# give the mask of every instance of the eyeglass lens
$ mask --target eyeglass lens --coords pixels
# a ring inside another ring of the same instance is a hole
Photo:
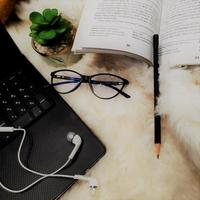
[[[91,86],[93,91],[95,95],[101,98],[111,98],[117,95],[119,92],[123,87],[123,80],[118,77],[111,75],[107,74],[103,75],[104,74],[98,74],[100,75],[96,75],[91,78]]]
[[[55,88],[59,93],[68,93],[74,90],[80,83],[82,79],[80,75],[77,73],[70,71],[63,71],[65,70],[56,72],[54,76],[53,77],[53,81],[52,81]]]

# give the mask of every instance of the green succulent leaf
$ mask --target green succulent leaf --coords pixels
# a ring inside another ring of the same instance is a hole
[[[60,14],[59,16],[55,17],[53,21],[51,23],[52,26],[56,25],[60,20],[61,18]]]
[[[31,33],[36,34],[39,32],[36,30],[32,30]]]
[[[61,33],[65,32],[68,33],[72,30],[72,24],[68,21],[64,19],[61,19],[56,30],[56,32]]]
[[[38,36],[38,31],[34,30],[33,29],[29,35],[29,36],[33,38],[33,39]]]
[[[51,9],[52,13],[55,13],[53,14],[57,16],[58,14],[58,10],[54,8],[55,9]]]
[[[43,15],[46,21],[50,23],[51,22],[55,19],[58,14],[58,10],[56,9],[48,9],[50,8],[46,9],[43,11]]]
[[[64,33],[67,29],[67,24],[64,22],[60,22],[56,28],[55,30],[56,32],[62,34],[60,33]]]
[[[37,24],[35,24],[33,23],[30,27],[31,31],[36,30],[40,30],[41,26]]]
[[[46,40],[41,38],[38,36],[33,39],[38,43],[42,45],[46,45],[47,41]]]
[[[61,14],[59,14],[57,9],[52,9],[48,8],[42,11],[42,13],[36,12],[32,12],[29,17],[32,23],[30,27],[31,33],[28,35],[33,38],[33,40],[42,45],[52,44],[55,42],[59,41],[59,40],[63,34],[67,34],[66,37],[69,35],[73,27],[73,25],[67,20],[63,18],[62,18]]]
[[[38,12],[32,12],[29,17],[32,22],[32,23],[37,24],[46,24],[43,16]]]
[[[56,32],[60,34],[64,33],[66,30],[66,28],[59,28],[54,30],[56,31]]]
[[[40,38],[46,40],[51,40],[55,38],[56,36],[57,35],[55,30],[51,29],[52,30],[42,31],[40,32],[39,35]]]

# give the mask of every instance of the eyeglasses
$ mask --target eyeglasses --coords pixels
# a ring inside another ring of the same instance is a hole
[[[120,94],[127,98],[130,98],[130,96],[121,90],[126,86],[124,85],[128,85],[129,81],[125,79],[116,75],[107,73],[101,73],[90,76],[88,76],[82,75],[75,71],[71,70],[59,70],[51,73],[51,85],[54,86],[57,91],[61,94],[66,94],[74,91],[83,83],[88,83],[93,94],[99,98],[104,99],[110,99],[115,97],[119,94]]]

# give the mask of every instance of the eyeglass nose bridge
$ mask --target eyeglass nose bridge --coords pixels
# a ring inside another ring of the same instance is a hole
[[[82,75],[82,83],[89,83],[90,77],[91,76],[88,76]]]

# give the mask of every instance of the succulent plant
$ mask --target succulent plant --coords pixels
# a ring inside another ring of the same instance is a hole
[[[30,25],[31,33],[29,34],[33,39],[33,40],[42,45],[47,46],[53,44],[57,42],[64,37],[67,39],[67,38],[71,38],[71,31],[73,27],[71,23],[67,20],[62,17],[61,14],[59,14],[57,9],[52,9],[46,8],[42,13],[36,12],[35,11],[31,13],[29,17],[32,23],[31,27]]]

